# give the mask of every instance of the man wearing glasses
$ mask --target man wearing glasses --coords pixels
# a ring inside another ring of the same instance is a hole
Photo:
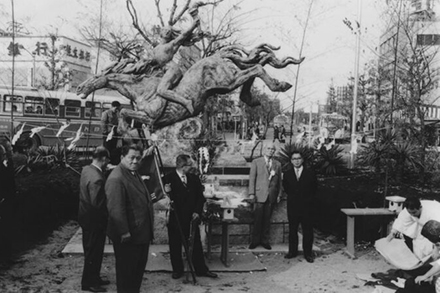
[[[264,156],[253,160],[250,171],[249,180],[249,198],[254,204],[254,221],[251,244],[249,245],[249,249],[253,249],[260,245],[266,249],[271,250],[271,246],[269,242],[270,236],[270,220],[274,205],[279,202],[282,190],[281,189],[281,164],[273,158],[276,149],[274,145],[270,144],[265,147]]]
[[[287,209],[289,225],[289,251],[285,256],[286,260],[296,257],[298,253],[298,226],[301,224],[303,235],[303,249],[305,258],[307,262],[312,263],[314,259],[312,251],[313,241],[313,218],[312,213],[315,202],[315,198],[317,186],[317,179],[313,170],[305,167],[303,164],[303,158],[300,152],[294,151],[291,158],[292,168],[283,173],[283,186],[284,190],[287,194]]]

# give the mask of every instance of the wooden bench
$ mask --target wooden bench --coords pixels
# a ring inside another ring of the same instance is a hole
[[[347,215],[347,225],[346,252],[350,257],[355,258],[355,248],[354,244],[355,232],[355,216],[391,216],[393,217],[397,215],[396,213],[385,208],[342,208],[341,211]]]

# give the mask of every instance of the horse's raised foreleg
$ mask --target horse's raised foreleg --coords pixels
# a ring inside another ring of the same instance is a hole
[[[251,92],[251,88],[255,79],[256,78],[251,78],[245,82],[242,87],[240,94],[240,100],[248,105],[248,106],[253,107],[261,105],[261,102],[256,98],[252,96]]]
[[[153,123],[153,119],[147,115],[147,113],[143,111],[137,111],[126,109],[125,108],[120,111],[120,117],[125,120],[126,118],[130,118],[135,119],[142,123],[147,125],[151,125]]]

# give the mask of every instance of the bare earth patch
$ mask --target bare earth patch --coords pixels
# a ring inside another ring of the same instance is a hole
[[[322,253],[318,256],[313,264],[307,263],[301,255],[291,260],[285,260],[281,253],[265,253],[257,255],[268,271],[258,272],[236,273],[220,273],[218,279],[212,279],[200,277],[196,285],[183,283],[184,278],[177,280],[171,279],[170,273],[145,273],[142,292],[189,292],[193,293],[206,292],[250,292],[254,293],[291,292],[307,293],[322,292],[334,293],[355,292],[372,292],[374,288],[364,286],[364,282],[356,278],[356,273],[369,274],[376,272],[384,272],[391,268],[373,248],[358,246],[358,259],[352,260],[343,253],[343,244],[331,238],[326,238],[317,234],[316,244],[321,247]],[[78,228],[76,222],[72,221],[55,230],[45,243],[40,243],[20,256],[8,267],[0,268],[0,292],[81,292],[80,288],[83,260],[82,256],[65,256],[61,254],[63,248]],[[111,283],[107,288],[109,292],[116,292],[114,262],[114,256],[105,256],[102,270],[102,274],[107,276]]]

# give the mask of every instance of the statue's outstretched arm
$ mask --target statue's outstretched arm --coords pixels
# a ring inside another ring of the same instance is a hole
[[[193,21],[191,25],[188,29],[184,31],[178,36],[173,40],[174,46],[178,47],[182,45],[187,41],[193,37],[193,32],[197,29],[195,28],[200,28],[200,19],[198,13],[198,7],[196,4],[195,6],[189,9],[189,13],[190,13],[193,19]]]

